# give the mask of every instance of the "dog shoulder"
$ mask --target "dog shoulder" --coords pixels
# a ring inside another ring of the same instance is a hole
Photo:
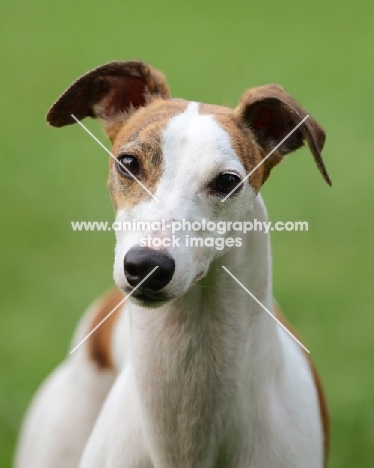
[[[329,450],[330,438],[330,428],[329,417],[326,398],[324,393],[320,379],[315,366],[309,354],[305,352],[305,355],[309,364],[316,390],[319,404],[320,416],[324,439],[324,450],[325,462],[326,462]],[[301,341],[302,341],[295,330],[285,317],[279,306],[275,302],[274,307],[275,314],[278,320],[295,336]]]
[[[109,370],[114,368],[112,352],[112,337],[113,331],[122,307],[115,308],[125,297],[121,291],[114,289],[102,296],[94,306],[89,324],[88,334],[92,332],[87,341],[87,348],[89,360],[95,364],[100,369],[105,370]]]

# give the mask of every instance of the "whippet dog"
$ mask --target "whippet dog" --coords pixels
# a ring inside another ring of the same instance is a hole
[[[116,230],[114,277],[117,288],[93,304],[79,323],[70,349],[82,343],[46,380],[34,399],[23,426],[16,458],[16,468],[320,468],[325,466],[328,448],[328,418],[323,392],[307,352],[264,311],[263,306],[281,321],[280,311],[274,306],[269,233],[251,231],[242,236],[240,248],[227,240],[235,237],[232,229],[225,233],[223,249],[205,240],[209,238],[217,239],[219,234],[200,230],[183,232],[182,241],[194,236],[204,241],[193,245],[161,243],[171,236],[171,224],[182,220],[190,222],[267,221],[267,213],[259,192],[274,166],[306,142],[324,179],[331,184],[320,154],[325,140],[325,133],[318,123],[278,85],[267,85],[246,90],[235,109],[172,98],[163,74],[141,61],[111,62],[86,74],[73,83],[50,109],[46,119],[54,128],[69,125],[88,117],[99,118],[112,145],[108,184],[118,223],[136,220],[155,222],[166,220],[166,229]],[[255,301],[242,286],[253,294]]]

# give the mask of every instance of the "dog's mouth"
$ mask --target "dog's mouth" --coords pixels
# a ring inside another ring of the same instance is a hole
[[[124,292],[126,295],[130,294],[132,295],[128,298],[133,300],[137,304],[143,307],[154,308],[159,307],[176,298],[176,296],[172,296],[168,295],[161,291],[155,291],[150,289],[144,288],[135,289],[129,285],[124,288]],[[193,286],[201,280],[204,277],[206,273],[203,271],[197,274],[189,286]]]
[[[147,307],[158,307],[169,301],[171,298],[163,293],[157,293],[150,290],[145,289],[143,290],[137,290],[131,294],[131,298],[139,305]],[[134,289],[132,288],[125,288],[125,293],[128,294]]]

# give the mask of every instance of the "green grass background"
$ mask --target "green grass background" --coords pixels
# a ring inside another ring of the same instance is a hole
[[[58,130],[47,127],[43,118],[50,105],[76,77],[90,69],[111,60],[139,58],[163,70],[175,97],[234,106],[246,88],[272,82],[281,84],[326,128],[327,142],[323,155],[334,184],[332,190],[323,182],[307,149],[300,150],[274,171],[262,191],[272,220],[308,220],[309,233],[276,233],[272,235],[275,295],[286,313],[306,341],[322,377],[329,401],[332,421],[332,447],[329,468],[371,468],[374,460],[373,219],[374,193],[373,187],[374,5],[366,1],[236,1],[122,1],[17,1],[2,3],[0,13],[1,62],[0,113],[1,148],[0,165],[1,218],[0,413],[0,466],[9,468],[19,425],[30,398],[40,383],[65,354],[74,326],[85,307],[104,289],[111,286],[114,238],[111,233],[72,233],[71,220],[107,220],[113,216],[106,185],[107,155],[78,125]],[[87,125],[104,140],[97,121]]]

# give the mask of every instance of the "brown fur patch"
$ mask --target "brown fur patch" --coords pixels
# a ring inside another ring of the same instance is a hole
[[[89,358],[101,369],[113,369],[113,364],[111,352],[112,336],[112,332],[120,311],[121,307],[118,307],[93,333],[88,339],[88,350]],[[113,290],[102,298],[92,321],[90,325],[89,332],[90,332],[115,308],[124,297],[123,293],[118,290]]]
[[[309,354],[304,351],[306,357],[309,363],[311,371],[314,381],[316,387],[317,395],[319,402],[320,415],[324,438],[324,456],[325,466],[327,466],[327,461],[329,452],[330,440],[330,426],[328,410],[326,398],[323,390],[322,385],[315,366],[311,359]],[[274,304],[275,314],[278,320],[298,339],[303,342],[290,324],[285,317],[277,304]]]
[[[162,173],[163,161],[161,152],[163,132],[171,118],[184,111],[187,106],[187,102],[182,100],[160,100],[155,101],[148,106],[140,109],[122,124],[115,137],[112,152],[116,156],[124,153],[128,153],[137,157],[140,163],[141,169],[140,174],[136,176],[153,194],[156,190],[157,185]],[[109,166],[109,174],[108,185],[115,210],[132,207],[151,196],[134,180],[120,175],[117,170],[115,161],[110,157]]]
[[[264,155],[262,150],[255,138],[248,128],[237,117],[232,109],[213,105],[201,104],[198,111],[202,114],[212,115],[220,126],[226,131],[230,139],[233,149],[240,159],[247,173],[249,173],[256,165],[260,163]],[[264,174],[264,166],[262,165],[249,177],[249,182],[257,194],[260,189],[263,182]]]

